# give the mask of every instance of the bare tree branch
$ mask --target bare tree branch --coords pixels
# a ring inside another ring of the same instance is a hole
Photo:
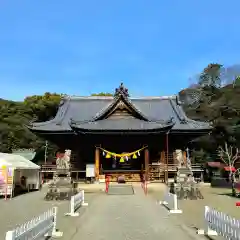
[[[240,155],[239,150],[238,148],[233,148],[233,146],[228,146],[228,144],[229,143],[225,142],[224,146],[224,150],[222,146],[219,146],[218,151],[218,153],[220,158],[226,165],[230,167],[230,176],[233,175],[233,168],[236,161],[240,159]],[[226,156],[227,158],[227,159],[225,158]],[[233,152],[234,150],[234,154]]]

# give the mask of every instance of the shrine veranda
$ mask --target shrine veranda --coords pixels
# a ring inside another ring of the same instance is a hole
[[[126,88],[121,84],[112,97],[104,96],[76,97],[64,97],[60,103],[58,111],[54,119],[44,122],[33,122],[28,126],[31,131],[40,136],[56,144],[62,153],[66,149],[71,149],[71,167],[72,175],[76,178],[84,177],[87,164],[94,164],[95,173],[94,177],[97,181],[103,178],[107,175],[111,176],[112,181],[116,180],[118,176],[123,175],[129,181],[140,181],[143,177],[147,180],[166,180],[170,175],[176,171],[176,166],[179,164],[176,150],[181,149],[185,165],[187,161],[186,150],[190,141],[211,131],[211,127],[208,123],[204,122],[195,121],[187,117],[177,96],[159,97],[148,97],[136,98],[130,97]]]

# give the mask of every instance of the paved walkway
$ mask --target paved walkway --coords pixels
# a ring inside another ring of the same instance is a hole
[[[94,191],[94,193],[87,193],[84,197],[90,206],[79,208],[80,217],[67,217],[63,215],[69,211],[69,201],[44,201],[43,199],[46,193],[46,188],[41,191],[19,196],[9,201],[0,200],[0,207],[1,211],[0,218],[0,239],[4,239],[6,231],[14,228],[17,224],[21,224],[53,206],[58,206],[57,227],[63,234],[62,240],[114,240],[160,240],[176,239],[181,240],[199,239],[200,237],[186,229],[183,229],[181,224],[169,215],[167,210],[161,206],[156,204],[155,200],[150,196],[145,196],[141,187],[138,185],[134,186],[135,195],[107,195],[101,191]]]
[[[97,200],[92,203],[78,221],[76,232],[72,237],[64,235],[70,240],[78,240],[80,239],[85,240],[89,239],[94,240],[156,240],[162,239],[161,240],[173,239],[184,240],[195,239],[195,238],[169,217],[168,211],[161,206],[157,205],[152,198],[145,196],[140,186],[135,188],[135,195],[107,195],[103,194],[98,197]]]

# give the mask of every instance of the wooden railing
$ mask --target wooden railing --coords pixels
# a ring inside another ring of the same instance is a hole
[[[52,172],[56,172],[57,168],[56,165],[52,164],[43,164],[45,165],[41,165],[41,172],[47,172],[51,173]],[[85,172],[87,171],[75,168],[70,168],[69,170],[72,172]]]
[[[156,168],[154,169],[158,168],[161,171],[167,171],[168,168],[168,171],[177,171],[178,164],[158,164],[160,165],[155,164],[151,164],[149,165],[150,169],[152,168]],[[191,166],[193,171],[196,170],[201,170],[202,168],[203,167],[199,164],[192,164],[192,166]]]
[[[45,165],[41,165],[41,171],[44,172],[55,172],[56,170],[56,165],[52,164],[43,164]],[[167,171],[167,164],[158,164],[160,165],[154,164],[149,164],[149,169],[151,172],[151,169],[159,169],[161,171]],[[168,171],[177,171],[178,164],[168,164]],[[202,169],[201,165],[199,164],[192,164],[192,170],[198,170]],[[76,168],[70,168],[70,171],[75,172],[85,172],[85,170],[81,170]],[[126,171],[127,172],[136,172],[136,170],[122,170],[122,172]],[[106,170],[103,172],[111,172],[111,170]],[[112,170],[112,172],[116,172],[116,170]]]

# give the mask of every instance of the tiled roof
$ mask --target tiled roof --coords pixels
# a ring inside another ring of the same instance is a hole
[[[196,121],[189,119],[186,115],[176,96],[171,96],[169,97],[158,97],[136,98],[129,98],[129,101],[134,107],[140,113],[149,119],[143,123],[135,121],[136,125],[130,127],[134,128],[146,126],[150,127],[157,126],[151,122],[168,122],[171,118],[174,125],[170,131],[203,131],[211,129],[209,123]],[[93,97],[65,97],[62,101],[56,116],[53,120],[41,123],[33,123],[29,128],[36,131],[47,131],[51,132],[62,131],[72,131],[70,124],[71,120],[79,122],[93,122],[97,115],[101,112],[103,112],[108,109],[110,105],[114,102],[115,98],[109,97],[91,96]],[[89,126],[95,128],[100,125],[106,127],[107,122],[92,124],[88,123],[80,126],[84,127]],[[124,124],[133,124],[126,119],[125,121],[121,121],[118,126],[126,129],[130,126],[124,126]],[[114,125],[116,127],[117,122],[115,122]]]
[[[171,128],[173,124],[166,124],[158,122],[151,122],[133,118],[126,119],[122,118],[123,119],[106,119],[97,121],[87,122],[72,122],[71,126],[79,131],[84,132],[90,130],[95,132],[104,130],[107,131],[115,131],[113,132],[119,131],[117,132],[124,131],[146,131],[146,130],[154,132],[155,130],[162,131],[160,130]]]

